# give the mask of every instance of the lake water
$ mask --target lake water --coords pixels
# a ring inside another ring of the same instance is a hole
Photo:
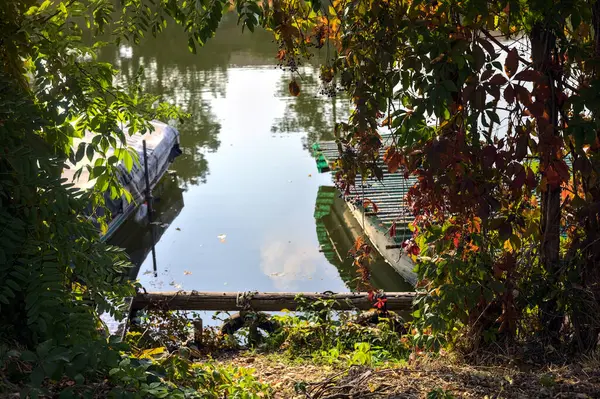
[[[293,97],[287,92],[291,74],[277,67],[277,47],[268,32],[242,33],[234,15],[227,15],[214,38],[195,55],[188,52],[186,34],[171,28],[158,38],[148,40],[140,46],[105,50],[101,57],[121,69],[123,81],[131,79],[141,66],[145,69],[144,89],[182,107],[193,116],[180,127],[182,154],[171,166],[172,175],[167,175],[156,190],[156,217],[160,224],[155,230],[157,275],[154,277],[149,228],[130,219],[111,241],[126,248],[139,268],[138,278],[148,291],[196,290],[201,291],[347,291],[356,287],[347,277],[342,279],[339,267],[351,268],[351,261],[347,256],[347,242],[338,262],[330,262],[320,248],[314,214],[319,186],[331,186],[330,174],[319,174],[307,146],[318,140],[331,140],[334,122],[348,115],[347,100],[319,95],[317,71],[310,66],[301,67],[301,96]],[[380,261],[374,264],[375,284],[389,291],[409,290],[409,286],[386,264]],[[324,48],[316,57],[322,59],[328,55]],[[344,226],[329,226],[333,231]]]

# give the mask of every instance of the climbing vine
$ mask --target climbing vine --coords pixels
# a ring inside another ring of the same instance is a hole
[[[297,64],[327,43],[336,50],[321,68],[323,83],[347,92],[354,106],[350,118],[335,127],[342,169],[337,176],[342,188],[353,186],[356,175],[383,177],[376,160],[383,158],[389,172],[417,178],[407,197],[414,215],[413,238],[406,246],[417,264],[420,290],[427,294],[418,301],[417,320],[439,332],[471,337],[473,342],[541,336],[554,344],[563,343],[585,351],[595,347],[600,326],[600,273],[596,241],[600,235],[598,212],[598,57],[600,53],[600,3],[593,1],[393,1],[334,0],[330,1],[273,0],[262,4],[259,21],[273,31],[281,46],[277,56],[293,73]]]

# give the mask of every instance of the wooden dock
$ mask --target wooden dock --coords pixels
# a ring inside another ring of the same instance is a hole
[[[407,225],[414,220],[406,200],[407,191],[417,182],[414,177],[405,178],[401,172],[390,173],[383,161],[383,155],[381,153],[377,162],[383,173],[383,179],[379,180],[372,175],[364,178],[360,174],[356,176],[354,185],[348,194],[343,195],[344,199],[358,223],[378,251],[395,270],[408,282],[414,286],[417,279],[416,275],[413,271],[413,264],[409,257],[405,255],[402,249],[402,243],[413,236]],[[333,141],[324,141],[314,145],[312,149],[315,158],[325,159],[331,166],[340,156],[337,143]],[[334,171],[334,166],[327,169]]]
[[[391,227],[392,223],[396,222],[397,228],[397,232],[401,234],[403,230],[407,229],[408,223],[412,222],[414,218],[407,206],[405,198],[409,189],[417,182],[414,177],[405,178],[402,173],[389,173],[387,166],[383,163],[382,156],[379,156],[378,165],[384,171],[382,180],[378,180],[374,177],[367,177],[363,183],[363,176],[358,174],[355,180],[355,184],[350,193],[346,198],[349,201],[366,198],[376,204],[378,210],[374,213],[372,208],[367,212],[367,216],[377,216],[377,219],[387,228]],[[339,158],[338,148],[336,143],[332,141],[318,142],[320,151],[327,161],[331,162]]]

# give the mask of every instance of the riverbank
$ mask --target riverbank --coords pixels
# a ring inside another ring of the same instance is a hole
[[[252,369],[252,375],[260,381],[269,385],[273,390],[275,398],[404,398],[579,398],[600,398],[600,363],[597,358],[565,366],[538,366],[528,371],[522,371],[514,365],[476,366],[441,358],[434,359],[428,356],[404,364],[384,365],[377,367],[334,365],[321,364],[312,360],[291,360],[276,354],[258,354],[249,351],[226,354],[216,359],[218,364]]]
[[[176,312],[148,315],[127,337],[135,357],[151,359],[158,364],[170,364],[175,357],[187,364],[187,370],[211,368],[219,370],[229,370],[232,389],[243,389],[244,385],[255,390],[248,398],[302,398],[306,399],[391,398],[592,398],[600,398],[600,352],[581,358],[574,358],[556,353],[551,347],[531,346],[513,344],[509,347],[492,344],[462,358],[458,351],[449,351],[450,345],[441,341],[434,345],[436,349],[423,350],[419,342],[427,341],[394,313],[375,319],[373,311],[355,314],[337,313],[329,309],[324,313],[312,307],[303,312],[274,316],[275,331],[259,335],[252,331],[252,318],[250,328],[240,330],[232,335],[224,334],[224,328],[206,328],[201,336],[189,341],[189,328],[180,329],[188,321]],[[261,330],[262,319],[256,319],[255,324]]]

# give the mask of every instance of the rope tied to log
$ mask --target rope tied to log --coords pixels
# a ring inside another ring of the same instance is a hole
[[[250,302],[253,297],[257,294],[258,294],[258,291],[246,291],[242,292],[237,292],[236,299],[236,306],[245,310],[250,310],[251,306]]]

